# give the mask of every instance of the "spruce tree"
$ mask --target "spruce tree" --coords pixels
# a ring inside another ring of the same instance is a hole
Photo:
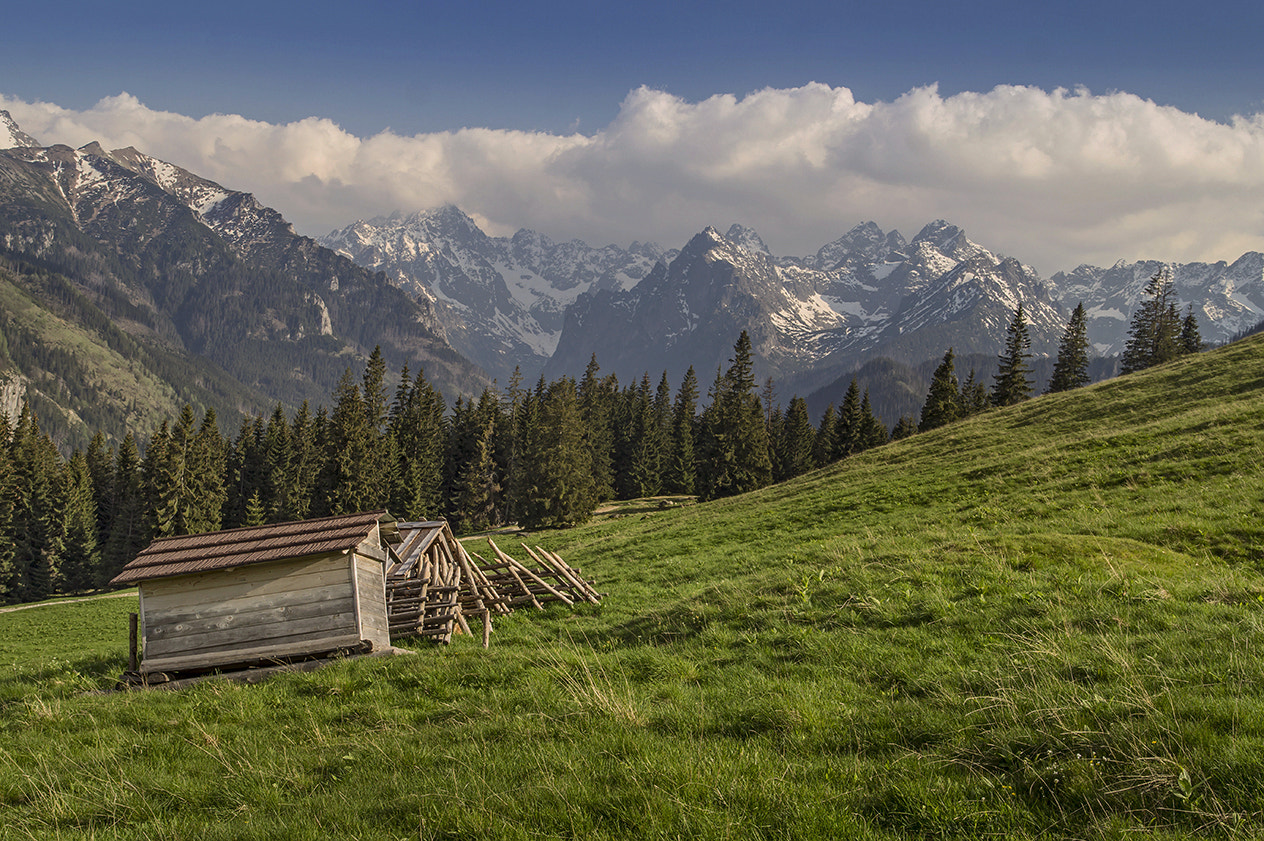
[[[146,525],[144,493],[141,472],[141,460],[133,435],[129,432],[120,444],[115,456],[110,534],[103,550],[103,556],[97,584],[102,587],[111,579],[147,545],[148,537]]]
[[[927,397],[922,409],[918,432],[924,432],[950,423],[961,417],[961,400],[954,368],[955,355],[950,347],[933,374]]]
[[[888,442],[889,437],[887,428],[873,412],[868,389],[866,387],[862,400],[861,406],[862,426],[859,438],[861,449],[869,449],[883,445]]]
[[[843,399],[834,429],[835,449],[832,460],[840,459],[851,455],[863,449],[862,440],[865,425],[861,405],[861,394],[857,379],[853,377]]]
[[[11,427],[7,414],[0,411],[0,601],[10,601],[14,598],[11,589],[15,580],[13,515],[19,489],[15,481],[13,463],[10,450]]]
[[[1151,277],[1144,291],[1144,296],[1133,316],[1129,331],[1129,338],[1120,361],[1120,372],[1126,374],[1171,361],[1181,354],[1181,324],[1176,305],[1176,294],[1169,270],[1165,266]]]
[[[114,454],[107,444],[103,433],[98,431],[91,440],[86,455],[87,466],[92,483],[97,530],[98,545],[103,546],[110,530],[110,516],[112,511]]]
[[[612,426],[618,395],[617,381],[614,377],[600,378],[597,373],[601,370],[593,353],[578,388],[584,422],[589,446],[592,452],[594,493],[599,501],[611,499],[616,494],[615,461],[615,444],[616,436]]]
[[[549,385],[541,396],[537,418],[530,429],[524,458],[520,523],[526,528],[559,527],[587,521],[596,505],[592,477],[592,454],[586,447],[580,403],[574,380],[567,376]]]
[[[698,396],[697,377],[694,369],[691,365],[685,374],[673,405],[672,426],[667,460],[664,470],[665,487],[669,492],[679,494],[693,494],[695,490],[696,471],[695,456],[696,412]]]
[[[405,521],[415,521],[438,518],[442,512],[442,485],[447,433],[444,417],[445,408],[442,396],[425,378],[423,371],[411,382],[405,365],[389,424],[389,433],[393,440],[398,464],[388,510]]]
[[[961,387],[960,394],[961,416],[966,417],[984,412],[992,406],[991,399],[985,386],[978,380],[974,369],[972,368],[966,380]]]
[[[1194,313],[1193,305],[1189,304],[1187,309],[1187,313],[1182,323],[1179,341],[1180,349],[1183,354],[1193,354],[1202,352],[1203,346],[1197,317]]]
[[[891,433],[891,441],[897,441],[910,437],[917,433],[917,423],[911,415],[902,415]]]
[[[815,433],[812,453],[814,465],[819,468],[831,463],[834,459],[834,454],[837,444],[837,420],[835,406],[831,403],[823,414]]]
[[[658,494],[661,488],[661,463],[664,443],[661,423],[650,390],[648,373],[646,373],[637,392],[632,418],[634,433],[632,455],[630,495],[634,498],[652,497]]]
[[[1046,393],[1053,393],[1076,389],[1088,384],[1090,380],[1088,372],[1088,347],[1086,315],[1082,302],[1078,302],[1069,320],[1059,345],[1058,355]]]
[[[86,456],[77,449],[63,468],[63,503],[61,521],[62,528],[59,591],[69,593],[86,591],[96,586],[99,577],[100,555],[97,539],[96,507],[91,476]]]
[[[713,403],[705,410],[699,453],[699,494],[704,500],[743,493],[763,486],[771,482],[771,465],[767,435],[767,425],[759,397],[754,392],[752,344],[745,330],[736,342],[730,368],[717,381]]]
[[[816,432],[811,423],[806,402],[803,398],[795,396],[791,400],[780,427],[780,436],[777,447],[778,456],[779,480],[789,479],[807,472],[814,468],[813,449]]]
[[[992,403],[996,406],[1009,406],[1025,401],[1031,396],[1032,384],[1028,377],[1031,371],[1027,361],[1032,355],[1030,351],[1031,341],[1023,309],[1023,304],[1020,302],[1008,327],[1004,350],[998,359],[999,364],[992,391]]]
[[[13,514],[13,540],[14,552],[13,575],[7,589],[9,597],[19,601],[40,600],[52,594],[57,580],[61,533],[59,518],[61,504],[58,478],[60,471],[60,457],[50,438],[40,431],[37,419],[29,404],[25,402],[13,431],[10,449],[16,493]]]

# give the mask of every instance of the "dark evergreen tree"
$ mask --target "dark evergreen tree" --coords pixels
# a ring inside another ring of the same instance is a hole
[[[743,330],[735,346],[730,368],[717,381],[714,400],[704,413],[700,440],[698,476],[699,495],[704,500],[739,494],[762,487],[771,481],[771,465],[767,435],[767,426],[760,400],[754,393],[752,346],[748,334]]]
[[[336,515],[376,509],[383,486],[381,477],[372,473],[377,447],[374,428],[370,421],[370,411],[361,397],[360,390],[347,368],[334,391],[334,406],[328,422],[324,467],[320,483],[325,495],[324,507],[328,514]]]
[[[226,498],[221,524],[226,528],[236,528],[246,525],[249,500],[257,494],[261,500],[265,499],[267,482],[265,448],[266,428],[261,416],[243,418],[236,437],[227,449],[225,481]],[[150,460],[148,455],[153,452],[157,439],[151,440],[146,462],[146,474],[148,478]]]
[[[24,403],[12,433],[10,452],[15,488],[13,515],[13,576],[5,589],[12,600],[33,601],[46,598],[52,594],[57,581],[61,533],[60,522],[61,504],[59,483],[60,457],[53,442],[40,431],[38,422],[28,403]]]
[[[1088,384],[1090,380],[1088,372],[1088,347],[1086,315],[1082,302],[1078,302],[1069,320],[1059,345],[1058,354],[1048,388],[1046,393],[1053,393],[1075,389]]]
[[[834,428],[835,449],[831,460],[845,458],[863,449],[861,444],[864,427],[864,419],[861,407],[861,393],[857,379],[853,377],[843,399]]]
[[[17,577],[14,563],[15,559],[14,508],[18,504],[17,495],[21,491],[16,484],[10,444],[12,429],[7,414],[0,411],[0,600],[12,601],[17,595],[13,588]]]
[[[1126,374],[1168,362],[1180,355],[1181,350],[1180,343],[1181,323],[1176,306],[1176,294],[1170,273],[1166,267],[1151,277],[1144,291],[1144,296],[1133,316],[1130,327],[1128,340],[1120,361],[1120,372]]]
[[[485,412],[476,412],[475,416],[484,425],[474,441],[472,456],[464,466],[456,484],[456,496],[453,507],[459,518],[452,524],[459,532],[481,531],[498,524],[501,501],[501,490],[493,448],[495,436],[496,415]]]
[[[187,461],[189,498],[185,501],[184,526],[190,534],[202,533],[219,530],[222,525],[222,514],[226,499],[225,476],[227,452],[226,444],[218,429],[216,414],[213,409],[207,409],[194,437],[190,440]]]
[[[64,468],[62,481],[64,485],[61,524],[62,528],[59,591],[67,593],[83,592],[97,586],[101,558],[97,540],[97,524],[93,485],[87,458],[81,451],[75,450]]]
[[[974,370],[972,367],[966,381],[962,384],[960,393],[961,417],[967,417],[985,411],[992,406],[991,398],[985,386],[977,378]]]
[[[995,376],[991,399],[994,406],[1006,406],[1015,405],[1030,398],[1032,391],[1032,383],[1029,377],[1031,370],[1027,360],[1031,358],[1031,341],[1022,303],[1020,302],[1008,327],[1004,350],[998,359],[998,372]]]
[[[961,400],[955,370],[955,356],[952,348],[949,348],[933,375],[927,398],[923,406],[918,431],[924,432],[952,422],[961,417]]]
[[[115,457],[113,483],[113,494],[110,532],[104,549],[98,584],[104,586],[148,544],[145,510],[145,497],[142,484],[141,461],[134,438],[130,431],[120,444]]]
[[[657,496],[661,489],[661,464],[664,446],[663,427],[650,388],[648,374],[645,374],[637,391],[633,411],[633,439],[630,492],[632,498]]]
[[[1203,345],[1197,317],[1194,312],[1193,305],[1189,304],[1186,315],[1182,322],[1179,344],[1182,354],[1193,354],[1202,352]]]
[[[520,524],[528,528],[559,527],[583,522],[590,517],[596,505],[593,485],[591,452],[586,448],[580,403],[574,380],[566,376],[548,386],[541,397],[535,422],[529,429],[522,476],[523,497],[520,503]]]
[[[837,445],[837,419],[834,405],[830,404],[824,412],[816,430],[813,447],[813,460],[816,467],[822,467],[832,462]]]
[[[441,395],[425,378],[423,372],[419,372],[415,382],[411,382],[406,366],[401,373],[401,381],[392,410],[389,428],[397,458],[396,480],[388,509],[406,522],[438,518],[443,511],[442,488],[447,432],[444,416],[445,408]]]
[[[87,468],[92,481],[98,546],[103,546],[110,530],[110,518],[113,506],[113,496],[114,454],[106,442],[104,434],[98,431],[91,440],[86,455]]]
[[[814,468],[813,449],[816,433],[811,423],[806,402],[803,398],[796,396],[790,402],[780,429],[780,436],[777,448],[779,472],[778,481],[783,480],[803,474]]]
[[[588,444],[592,452],[594,493],[600,502],[615,497],[617,485],[615,473],[616,445],[616,436],[613,426],[619,396],[617,380],[613,375],[603,378],[598,378],[599,368],[595,354],[591,358],[578,388]]]
[[[866,388],[861,403],[862,427],[859,438],[862,449],[869,449],[883,445],[888,442],[888,430],[881,420],[873,412],[868,389]]]
[[[696,469],[694,448],[698,386],[694,368],[690,366],[683,379],[673,407],[669,452],[664,471],[665,491],[677,494],[691,494],[695,493]]]
[[[917,433],[917,423],[911,415],[904,415],[899,420],[891,433],[891,441],[897,441],[910,437]]]

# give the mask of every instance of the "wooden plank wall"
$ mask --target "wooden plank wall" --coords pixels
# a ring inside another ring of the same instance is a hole
[[[355,553],[354,558],[358,599],[360,630],[363,638],[372,641],[375,650],[390,646],[390,636],[386,603],[384,562]]]
[[[286,651],[287,655],[325,650],[334,640],[336,648],[359,640],[351,558],[340,553],[320,558],[260,564],[233,569],[143,582],[144,659],[140,671],[145,672],[216,666],[248,659],[262,651]]]

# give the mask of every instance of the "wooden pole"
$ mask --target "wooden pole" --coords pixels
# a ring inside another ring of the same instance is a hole
[[[133,612],[129,614],[129,650],[128,671],[134,672],[138,671],[138,614]]]

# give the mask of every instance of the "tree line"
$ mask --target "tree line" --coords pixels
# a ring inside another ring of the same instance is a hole
[[[902,418],[893,432],[894,437],[935,428],[993,407],[1014,405],[1031,397],[1034,388],[1029,365],[1031,340],[1021,301],[1007,328],[1005,345],[998,359],[999,369],[990,390],[976,380],[973,369],[963,385],[957,381],[954,350],[950,347],[934,372],[920,420],[915,424],[911,418]],[[1190,304],[1183,318],[1179,312],[1170,271],[1164,268],[1150,278],[1131,321],[1125,350],[1120,358],[1120,374],[1126,374],[1171,361],[1183,355],[1201,352],[1203,345],[1197,319]],[[1052,375],[1045,393],[1055,393],[1081,387],[1090,383],[1086,312],[1081,301],[1073,311],[1062,336]]]
[[[245,417],[233,436],[222,435],[213,409],[198,417],[190,406],[152,431],[143,454],[132,432],[113,448],[102,434],[64,460],[27,403],[15,421],[0,416],[0,512],[0,599],[28,601],[101,587],[154,538],[384,508],[405,522],[446,517],[459,533],[512,523],[528,528],[560,527],[584,521],[606,500],[689,494],[707,500],[750,491],[993,406],[1009,405],[1030,397],[1030,340],[1021,304],[1010,323],[998,373],[990,391],[973,376],[959,387],[951,348],[934,374],[919,423],[906,416],[889,432],[854,378],[838,406],[830,405],[815,425],[801,397],[779,405],[771,379],[757,390],[750,338],[742,332],[727,369],[719,368],[703,403],[692,367],[674,392],[665,372],[655,386],[647,373],[637,382],[622,386],[614,374],[602,375],[595,356],[578,382],[571,376],[525,388],[517,372],[503,390],[486,389],[476,398],[458,398],[450,408],[422,373],[403,368],[390,389],[383,355],[375,349],[358,379],[347,369],[331,395],[331,407],[312,411],[306,401],[290,416],[279,403],[269,416]],[[1171,347],[1200,346],[1193,314],[1173,328],[1170,289],[1157,280],[1134,318],[1126,366],[1166,362]],[[1060,346],[1050,392],[1088,383],[1084,309],[1074,311]]]

